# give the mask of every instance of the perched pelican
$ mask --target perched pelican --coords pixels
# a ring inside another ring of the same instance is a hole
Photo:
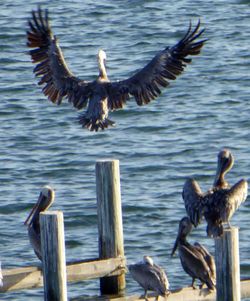
[[[248,185],[246,180],[242,179],[231,187],[225,180],[225,174],[232,168],[234,161],[233,156],[229,150],[224,149],[218,153],[218,164],[214,184],[214,186],[205,193],[202,192],[197,182],[191,178],[185,182],[182,195],[187,213],[189,216],[192,223],[196,226],[199,224],[203,216],[204,216],[207,222],[207,235],[213,237],[220,237],[223,233],[223,223],[227,223],[230,228],[229,222],[233,214],[246,199],[248,190]]]
[[[40,235],[40,231],[39,216],[40,212],[45,211],[51,206],[54,200],[54,195],[55,195],[54,191],[51,187],[47,186],[44,186],[41,191],[37,202],[35,205],[32,209],[29,215],[24,224],[28,226],[28,233],[30,241],[35,253],[40,260],[42,260],[41,248]]]
[[[163,269],[154,263],[152,258],[148,256],[144,256],[142,261],[128,266],[130,272],[134,280],[135,280],[144,288],[145,292],[144,296],[145,300],[149,300],[147,298],[147,291],[150,290],[155,291],[157,294],[156,300],[158,300],[159,295],[164,296],[168,296],[170,292],[169,289],[169,283],[166,275]]]
[[[106,56],[105,52],[101,49],[98,53],[98,58],[99,74],[95,80],[91,82],[76,77],[68,68],[57,40],[53,33],[49,23],[48,10],[39,9],[32,12],[32,18],[29,22],[29,30],[27,33],[28,47],[35,48],[29,52],[32,58],[33,63],[37,64],[34,70],[35,75],[41,77],[38,85],[44,85],[43,92],[53,103],[60,104],[64,96],[78,110],[82,109],[87,106],[86,112],[79,117],[80,124],[92,131],[98,131],[98,129],[104,129],[115,123],[108,118],[108,112],[123,108],[126,102],[131,96],[134,97],[138,105],[146,104],[160,95],[162,87],[167,87],[170,80],[175,80],[177,76],[181,74],[188,63],[191,63],[191,59],[186,57],[199,54],[205,40],[196,41],[203,33],[204,29],[199,31],[200,21],[193,30],[191,24],[187,32],[184,36],[178,43],[171,47],[167,47],[155,55],[151,61],[143,68],[130,77],[124,80],[111,82],[108,78],[105,66]]]
[[[216,280],[216,271],[214,259],[210,253],[203,246],[198,243],[191,245],[186,239],[187,235],[191,232],[192,228],[192,224],[187,216],[181,219],[179,225],[179,229],[178,233],[171,255],[173,256],[177,248],[178,248],[179,255],[183,269],[188,274],[192,277],[192,282],[191,286],[194,288],[195,279],[199,279],[201,282],[201,288],[205,283],[209,289],[213,290],[215,286]]]

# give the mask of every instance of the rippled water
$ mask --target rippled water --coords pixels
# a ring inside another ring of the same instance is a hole
[[[250,0],[188,1],[98,1],[31,1],[27,4],[20,0],[8,1],[0,4],[0,62],[1,66],[0,81],[0,157],[1,161],[0,184],[0,235],[1,239],[0,258],[4,269],[37,264],[37,260],[30,246],[23,223],[32,205],[36,201],[42,184],[50,184],[56,189],[56,200],[52,208],[64,211],[67,255],[68,260],[98,256],[97,239],[95,182],[95,163],[98,159],[113,158],[120,160],[125,249],[128,262],[137,261],[145,254],[153,256],[156,262],[165,267],[172,288],[189,285],[191,280],[182,270],[178,258],[170,259],[170,252],[177,232],[178,222],[185,213],[181,195],[182,187],[186,177],[195,176],[204,190],[210,188],[215,172],[218,151],[224,147],[230,148],[235,156],[235,166],[227,177],[231,184],[242,177],[249,178],[250,166],[249,156],[250,142],[249,70],[250,62],[249,48],[250,32],[249,22]],[[132,100],[124,110],[111,113],[111,117],[118,125],[114,128],[103,132],[93,133],[81,129],[77,122],[77,112],[66,103],[58,107],[48,102],[42,94],[32,73],[33,67],[27,54],[25,33],[30,12],[39,4],[50,9],[53,28],[58,37],[66,59],[71,70],[84,79],[94,79],[97,73],[96,53],[99,48],[104,48],[108,56],[108,72],[111,80],[125,78],[144,65],[157,51],[175,43],[185,31],[190,19],[195,23],[199,18],[206,29],[204,36],[209,39],[199,57],[194,58],[193,63],[180,78],[171,84],[157,100],[144,107],[138,107]],[[249,252],[249,217],[250,209],[249,198],[234,217],[232,223],[240,226],[241,277],[250,277]],[[68,297],[99,294],[98,280],[68,285]],[[2,294],[0,300],[42,300],[42,288]],[[213,253],[213,241],[205,238],[205,225],[194,231],[190,240],[196,239],[205,244]],[[137,284],[127,276],[127,294],[142,292]]]

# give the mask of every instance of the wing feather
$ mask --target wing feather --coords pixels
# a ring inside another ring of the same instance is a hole
[[[200,280],[208,285],[212,288],[214,285],[214,279],[212,279],[211,275],[211,271],[207,263],[199,252],[192,250],[186,246],[182,244],[179,248],[179,251],[182,264],[185,271],[192,277],[200,279]]]
[[[138,105],[146,104],[161,94],[161,88],[169,86],[169,80],[175,80],[177,76],[183,72],[187,64],[191,63],[191,59],[186,57],[190,55],[198,55],[200,52],[203,45],[206,40],[201,40],[193,42],[203,34],[204,29],[199,31],[200,25],[200,20],[192,31],[191,21],[188,30],[182,39],[174,46],[165,48],[164,50],[160,52],[143,68],[131,77],[125,80],[111,83],[109,89],[109,105],[111,109],[115,109],[117,107],[116,102],[125,102],[131,94],[135,99]]]
[[[203,216],[203,205],[202,201],[203,197],[203,194],[198,183],[194,179],[190,178],[188,179],[187,179],[184,185],[182,195],[187,213],[190,219],[190,220],[195,227],[200,223]]]
[[[242,179],[235,184],[229,189],[227,197],[228,203],[226,206],[227,207],[231,207],[231,215],[238,209],[241,204],[242,203],[246,200],[248,192],[248,184],[246,180]]]
[[[34,70],[35,75],[40,78],[39,85],[44,85],[43,92],[48,98],[48,99],[54,103],[60,104],[65,96],[68,100],[75,108],[80,109],[86,106],[91,93],[91,85],[87,82],[81,80],[73,75],[67,66],[62,52],[56,38],[53,34],[49,24],[48,10],[43,11],[40,7],[37,11],[33,11],[31,20],[29,20],[29,31],[27,31],[27,46],[34,49],[30,50],[30,53],[33,63],[37,64]]]

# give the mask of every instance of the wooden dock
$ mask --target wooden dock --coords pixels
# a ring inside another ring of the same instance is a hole
[[[66,263],[65,253],[64,232],[63,213],[59,211],[41,213],[40,217],[42,252],[43,264],[39,267],[26,267],[7,270],[3,268],[3,285],[0,289],[0,293],[7,293],[11,291],[44,287],[44,301],[62,301],[67,300],[67,282],[77,282],[96,278],[100,278],[100,286],[101,296],[80,296],[70,301],[85,301],[89,300],[106,301],[134,301],[145,300],[139,295],[124,295],[126,266],[126,259],[124,254],[120,187],[119,160],[108,161],[100,161],[96,163],[97,200],[98,208],[99,258],[88,259]],[[226,231],[222,238],[216,239],[215,248],[217,283],[217,290],[210,291],[206,288],[202,289],[184,288],[173,290],[167,298],[159,297],[159,301],[167,300],[172,301],[237,301],[241,299],[250,297],[250,279],[240,280],[238,234],[238,228],[233,228]],[[155,294],[149,294],[148,301],[155,301]],[[138,291],[144,292],[138,285]]]
[[[124,257],[118,257],[116,258],[111,258],[102,260],[96,259],[90,259],[82,261],[79,261],[68,263],[66,268],[67,274],[67,282],[76,282],[91,279],[100,278],[106,276],[111,276],[120,275],[124,272],[126,263]],[[43,286],[43,280],[42,267],[29,267],[19,268],[7,270],[3,270],[2,272],[4,280],[3,287],[0,287],[0,292],[5,292],[24,289],[28,289],[35,288]]]
[[[195,290],[190,287],[185,287],[187,288],[177,289],[172,291],[168,298],[159,297],[158,301],[212,301],[216,301],[216,291],[210,292],[206,288],[201,290],[197,289]],[[129,295],[125,296],[109,296],[83,297],[79,297],[70,299],[70,301],[88,301],[92,300],[101,301],[138,301],[145,300],[139,295]],[[241,280],[241,298],[250,298],[250,279],[248,280]],[[155,301],[155,294],[149,294],[148,301]]]

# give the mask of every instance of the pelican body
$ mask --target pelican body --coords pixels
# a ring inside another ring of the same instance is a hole
[[[191,63],[191,59],[186,57],[199,54],[203,45],[205,40],[196,41],[202,34],[204,30],[199,30],[200,21],[193,30],[191,24],[187,32],[184,36],[178,43],[171,47],[167,47],[155,55],[151,61],[143,68],[127,79],[118,81],[111,82],[108,77],[105,65],[106,58],[106,54],[102,49],[97,53],[99,73],[94,81],[86,81],[75,76],[69,69],[65,61],[63,54],[56,38],[53,33],[49,23],[48,10],[42,10],[40,7],[37,11],[33,11],[31,20],[29,22],[29,30],[27,33],[28,47],[33,48],[30,52],[32,62],[36,64],[34,71],[35,75],[41,78],[38,84],[43,86],[43,92],[52,103],[60,104],[65,97],[78,111],[86,107],[86,111],[80,115],[79,120],[80,124],[92,131],[97,131],[108,127],[114,125],[114,122],[108,118],[109,111],[122,109],[130,97],[134,97],[139,106],[147,104],[161,94],[161,88],[169,86],[169,80],[175,80],[177,76],[183,72],[187,64]]]
[[[28,233],[30,241],[35,253],[40,260],[42,260],[41,247],[40,226],[39,220],[39,216],[40,212],[46,211],[52,204],[54,200],[54,191],[51,187],[47,186],[44,186],[41,191],[37,202],[32,209],[24,224],[27,225],[28,229]]]
[[[138,282],[143,288],[145,291],[144,297],[146,301],[147,299],[147,291],[150,290],[154,291],[157,293],[156,300],[158,300],[159,295],[162,296],[166,297],[170,293],[169,288],[169,283],[166,275],[163,269],[154,263],[152,258],[148,256],[144,256],[142,261],[128,266],[130,272],[134,280]]]
[[[179,256],[182,266],[185,272],[192,277],[192,282],[191,287],[195,288],[194,284],[196,279],[199,279],[201,282],[201,288],[205,283],[209,289],[212,290],[215,288],[216,280],[216,271],[214,259],[212,255],[207,251],[207,249],[198,243],[192,245],[188,242],[186,238],[192,229],[192,224],[187,216],[180,220],[178,234],[171,255],[173,256],[178,247]]]
[[[187,213],[194,226],[197,226],[200,222],[203,216],[204,216],[207,222],[207,234],[211,237],[219,237],[223,235],[223,224],[226,224],[230,227],[229,223],[234,213],[245,200],[246,200],[248,191],[248,185],[246,180],[242,179],[232,186],[225,180],[225,175],[232,168],[234,161],[233,155],[231,153],[228,149],[224,149],[218,153],[218,161],[216,174],[213,187],[205,193],[202,192],[199,185],[195,180],[191,178],[186,181],[184,185],[182,194]]]

